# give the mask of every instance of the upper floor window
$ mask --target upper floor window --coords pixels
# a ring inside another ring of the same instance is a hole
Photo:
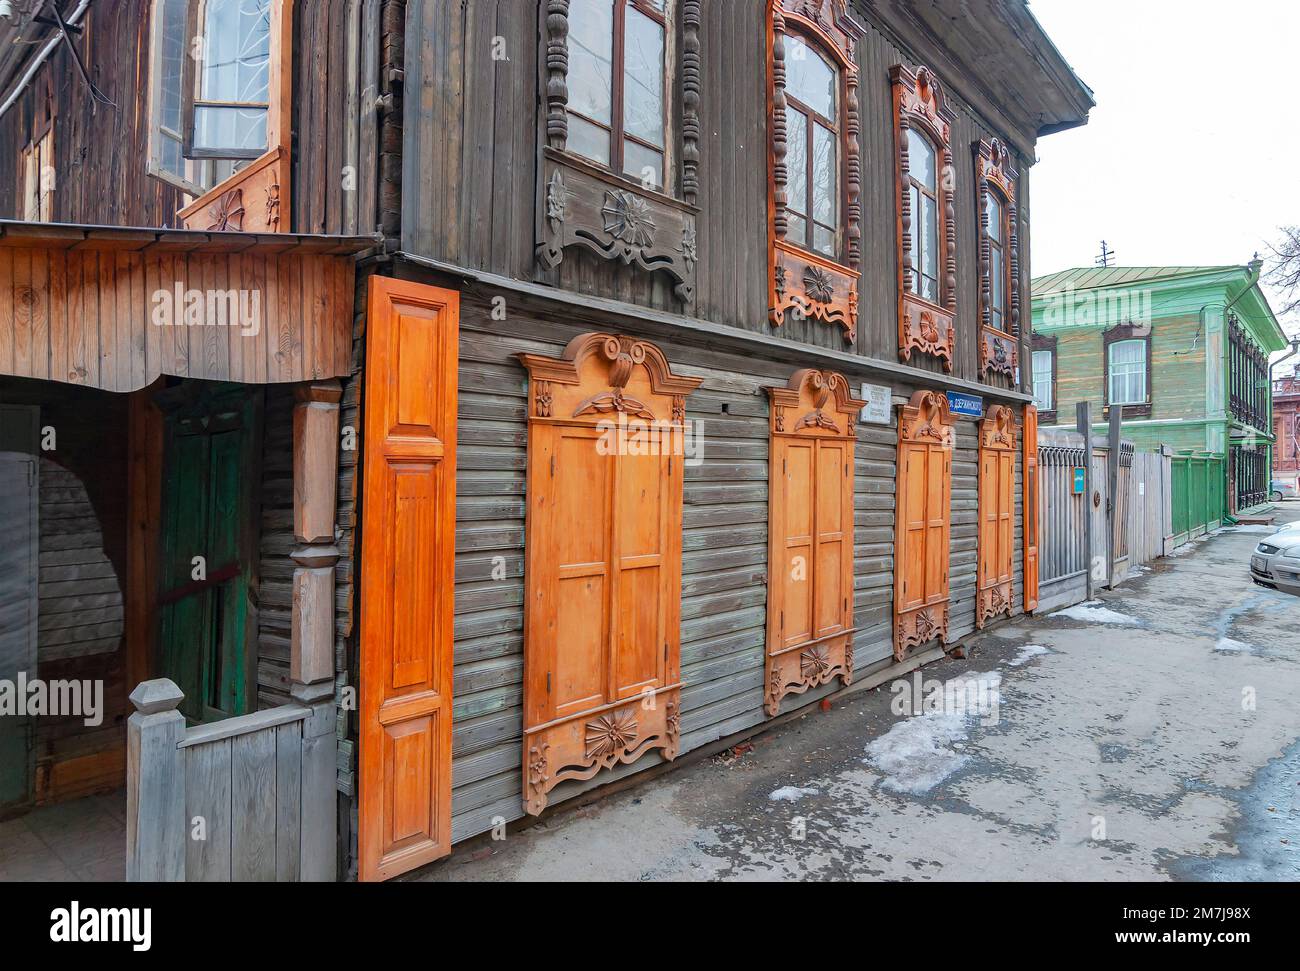
[[[666,76],[668,0],[571,0],[569,8],[568,65],[568,150],[650,187],[663,188],[667,161],[667,93]]]
[[[938,78],[924,65],[913,70],[901,63],[890,68],[894,106],[896,231],[899,243],[897,280],[899,356],[908,363],[917,352],[939,359],[949,374],[955,367],[955,323],[958,307],[955,204],[956,174],[953,164],[952,133],[956,118]],[[1013,375],[1016,367],[1014,348],[984,346],[985,369],[993,365]]]
[[[909,128],[907,132],[908,148],[908,168],[907,177],[911,202],[912,227],[910,252],[912,272],[909,276],[909,291],[933,303],[939,303],[939,279],[940,254],[939,233],[938,170],[936,149],[930,139],[915,129]]]
[[[981,371],[986,374],[1001,373],[1013,382],[1018,381],[1019,293],[1019,264],[1016,202],[1018,173],[1014,167],[1011,152],[999,138],[975,142],[976,190],[980,244],[978,269],[979,281]]]
[[[186,156],[193,158],[255,158],[267,151],[270,98],[271,26],[271,0],[197,0],[189,6],[194,49],[185,61]]]
[[[1129,339],[1114,342],[1108,345],[1108,404],[1130,405],[1147,403],[1147,339]]]
[[[839,166],[839,135],[838,118],[839,72],[819,53],[798,36],[791,36],[787,45],[787,113],[788,219],[787,240],[835,259],[838,254]]]
[[[847,0],[769,0],[769,95],[769,318],[773,326],[782,326],[791,312],[800,320],[809,318],[840,327],[847,343],[857,339],[859,265],[861,258],[861,166],[859,84],[856,48],[865,30],[851,15]]]
[[[1054,410],[1054,353],[1050,350],[1033,350],[1032,355],[1032,371],[1034,402],[1040,412],[1050,412]]]

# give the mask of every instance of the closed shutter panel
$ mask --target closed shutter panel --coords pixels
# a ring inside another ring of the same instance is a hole
[[[366,411],[361,579],[361,781],[359,819],[360,876],[364,880],[383,880],[445,856],[450,850],[453,609],[458,328],[458,293],[379,277],[371,279],[367,326]]]
[[[857,418],[864,403],[853,398],[842,375],[808,369],[796,373],[786,387],[768,389],[772,400],[767,688],[767,713],[777,715],[784,695],[802,693],[840,676],[847,685],[852,677],[853,503],[853,445]]]
[[[996,405],[991,407],[980,428],[979,541],[976,624],[981,628],[991,619],[1003,613],[1012,614],[1012,564],[1013,554],[1015,431],[1013,413],[1008,406]]]
[[[563,781],[585,779],[658,748],[667,760],[676,756],[679,735],[682,457],[680,447],[686,398],[702,381],[674,376],[657,346],[627,337],[588,333],[572,340],[560,358],[519,355],[530,376],[523,787],[525,811],[535,815],[545,808],[550,790]]]
[[[1035,406],[1027,405],[1025,409],[1024,426],[1024,463],[1023,512],[1024,560],[1023,568],[1024,600],[1024,610],[1029,613],[1037,608],[1039,600],[1039,491],[1038,414]]]
[[[895,659],[902,661],[908,649],[923,645],[937,638],[946,639],[950,617],[949,564],[951,516],[951,456],[954,438],[953,422],[946,395],[931,391],[917,391],[902,411],[899,424],[898,495],[895,559]]]

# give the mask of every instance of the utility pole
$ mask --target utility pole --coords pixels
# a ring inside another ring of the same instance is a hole
[[[1094,550],[1095,517],[1093,504],[1091,403],[1085,400],[1076,403],[1076,426],[1083,439],[1084,495],[1083,530],[1084,555],[1086,567],[1086,595],[1088,600],[1093,600],[1095,593],[1094,564],[1093,562]]]

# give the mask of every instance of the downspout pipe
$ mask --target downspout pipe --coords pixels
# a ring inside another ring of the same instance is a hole
[[[42,65],[46,62],[63,38],[62,32],[57,32],[41,47],[20,79],[14,89],[0,106],[0,118],[4,117],[22,95]],[[81,0],[75,10],[64,18],[64,22],[68,27],[79,23],[93,0]]]

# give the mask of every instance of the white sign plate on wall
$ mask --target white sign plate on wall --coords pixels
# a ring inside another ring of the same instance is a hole
[[[889,425],[891,421],[891,387],[874,385],[862,383],[860,398],[867,403],[861,413],[861,421],[865,423]]]

